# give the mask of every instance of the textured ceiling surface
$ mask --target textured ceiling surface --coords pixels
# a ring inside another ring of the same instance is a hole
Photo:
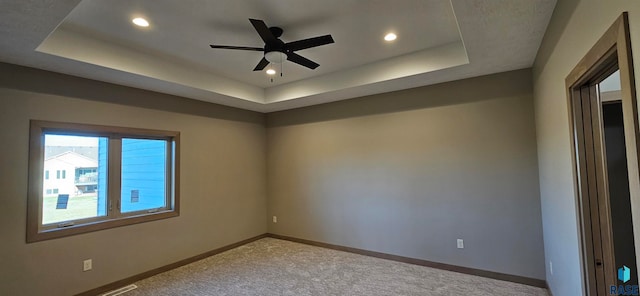
[[[194,0],[177,1],[163,0],[60,1],[11,0],[0,2],[0,61],[22,65],[252,110],[266,112],[281,110],[529,67],[533,62],[555,4],[555,0],[411,0],[397,1],[365,0],[285,1],[277,0],[216,1]],[[208,48],[210,44],[262,47],[263,43],[249,22],[249,18],[263,19],[269,26],[283,27],[282,40],[286,42],[328,34],[333,36],[336,43],[297,52],[321,65],[314,71],[289,62],[273,67],[284,74],[271,78],[262,71],[251,71],[262,57],[262,52],[240,51]],[[151,24],[147,29],[131,25],[131,18],[140,16],[147,18]],[[382,39],[386,32],[395,32],[399,38],[392,44]]]

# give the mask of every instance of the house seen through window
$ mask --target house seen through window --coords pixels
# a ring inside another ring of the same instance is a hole
[[[90,175],[85,172],[92,171],[97,172],[99,164],[99,147],[100,137],[88,137],[46,134],[45,139],[45,152],[44,161],[45,179],[43,183],[44,191],[42,210],[42,224],[46,224],[78,219],[100,216],[98,205],[106,200],[98,201],[98,184],[97,173]],[[65,194],[71,196],[67,210],[56,209],[58,194]],[[74,178],[64,178],[61,172],[68,171],[76,173]],[[49,171],[56,172],[56,179],[50,179],[46,177]],[[102,166],[107,165],[103,161]]]
[[[108,150],[108,139],[104,137],[93,137],[45,134],[44,193],[42,224],[54,223],[106,215],[107,203],[106,193],[107,186],[106,181]],[[122,142],[121,163],[121,185],[122,191],[121,212],[131,212],[166,207],[166,160],[167,142],[163,140],[131,139],[124,138]],[[70,195],[68,209],[56,209],[56,202],[60,195]],[[56,171],[56,179],[46,179],[47,171]],[[66,178],[66,171],[74,173],[73,178]]]

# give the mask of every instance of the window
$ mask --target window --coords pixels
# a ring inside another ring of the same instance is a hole
[[[131,190],[131,203],[137,203],[139,200],[139,191],[137,190]]]
[[[179,133],[175,132],[54,122],[31,121],[30,141],[29,185],[27,241],[31,242],[172,217],[179,216]],[[48,180],[49,170],[56,170],[56,179]],[[64,207],[59,199],[65,197]],[[72,175],[67,179],[67,171]]]

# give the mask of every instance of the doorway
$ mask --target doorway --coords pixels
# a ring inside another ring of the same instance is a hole
[[[638,225],[640,212],[632,210],[640,205],[640,176],[638,172],[638,117],[628,29],[628,14],[623,13],[581,61],[566,79],[574,144],[574,158],[578,208],[580,223],[582,271],[587,295],[618,295],[617,286],[638,286],[638,243],[635,237],[640,237],[633,225]]]

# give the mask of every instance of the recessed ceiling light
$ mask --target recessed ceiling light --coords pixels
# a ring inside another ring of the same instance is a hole
[[[149,26],[149,22],[146,19],[139,17],[135,18],[131,21],[136,25],[142,27],[147,27]]]
[[[273,69],[267,69],[266,72],[268,75],[275,75],[276,73],[277,72]]]
[[[385,35],[384,38],[385,41],[392,41],[396,40],[397,36],[397,35],[393,33],[389,33]]]

